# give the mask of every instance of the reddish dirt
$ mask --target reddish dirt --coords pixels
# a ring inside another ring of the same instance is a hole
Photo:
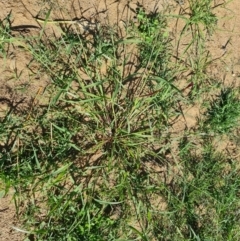
[[[22,241],[24,238],[24,233],[21,232],[16,229],[21,227],[21,226],[16,217],[16,212],[14,203],[12,199],[12,195],[13,194],[9,193],[10,194],[4,197],[0,197],[0,240],[5,241]]]
[[[117,23],[120,25],[134,16],[132,9],[136,9],[137,1],[148,11],[160,10],[164,7],[168,5],[171,10],[178,14],[181,8],[186,8],[186,4],[181,5],[177,4],[178,0],[139,0],[141,1],[117,0],[67,0],[69,1],[59,0],[49,1],[45,0],[21,0],[19,1],[11,0],[0,1],[0,20],[4,19],[10,12],[12,17],[12,27],[18,27],[24,30],[24,25],[29,25],[36,26],[36,28],[29,28],[27,33],[21,32],[24,35],[39,35],[41,24],[38,23],[35,18],[37,16],[44,18],[48,11],[50,2],[52,9],[50,19],[71,19],[84,17],[89,20],[96,18],[100,22],[104,24],[108,23],[112,24]],[[234,83],[239,85],[240,69],[240,40],[240,2],[236,0],[231,1],[226,5],[224,5],[225,0],[216,0],[215,3],[221,5],[213,10],[218,18],[218,28],[216,32],[207,43],[208,47],[213,59],[221,57],[211,65],[210,72],[213,76],[228,85]],[[0,57],[0,72],[1,76],[0,101],[0,116],[1,118],[9,107],[9,103],[15,102],[23,100],[19,107],[27,106],[38,94],[40,89],[44,88],[50,81],[47,76],[35,74],[27,67],[31,59],[30,55],[23,54],[21,48],[11,45],[5,57]],[[23,240],[23,234],[12,228],[18,226],[16,222],[14,203],[13,205],[11,195],[0,199],[0,240],[10,241],[18,241]],[[184,129],[186,124],[190,130],[196,123],[196,118],[199,114],[199,106],[194,106],[184,110],[185,118],[182,122],[177,124],[174,131],[180,131]],[[50,34],[61,35],[60,29],[54,24],[52,25],[48,24],[47,28]],[[178,24],[177,29],[169,30],[179,32],[181,28],[181,23]],[[21,36],[19,31],[13,31],[14,36]],[[37,70],[37,66],[33,66]]]

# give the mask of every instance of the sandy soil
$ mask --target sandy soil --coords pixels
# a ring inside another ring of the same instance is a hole
[[[15,206],[12,197],[12,193],[10,192],[7,196],[3,197],[0,198],[0,240],[5,241],[22,241],[24,238],[24,234],[21,232],[16,229],[21,227],[15,215],[16,213]]]
[[[214,11],[218,18],[218,30],[207,44],[213,58],[223,57],[212,64],[210,71],[213,76],[221,80],[226,84],[230,84],[239,81],[240,73],[240,13],[240,1],[234,0],[224,6],[217,7]],[[178,12],[185,8],[185,4],[180,6],[175,0],[142,0],[138,1],[118,0],[67,0],[54,0],[50,17],[52,19],[71,19],[84,17],[89,20],[96,19],[103,24],[108,23],[112,24],[116,23],[121,24],[133,16],[133,11],[130,9],[135,9],[137,2],[141,3],[147,11],[161,10],[164,6],[168,5],[172,11]],[[0,57],[0,115],[8,109],[9,102],[16,102],[23,101],[18,105],[23,106],[36,96],[40,88],[44,88],[50,81],[46,76],[33,75],[31,71],[28,67],[31,57],[23,53],[20,48],[14,46],[10,46],[6,58]],[[44,18],[49,8],[48,1],[38,0],[21,0],[19,1],[11,0],[0,1],[0,20],[4,19],[10,12],[12,17],[12,26],[17,28],[19,31],[12,31],[17,37],[19,34],[34,35],[39,34],[41,25],[35,19],[36,16]],[[18,241],[23,240],[23,235],[12,228],[17,225],[15,214],[15,208],[10,196],[0,198],[0,240],[10,241]],[[184,110],[188,127],[190,128],[195,125],[197,116],[199,112],[199,107],[191,107],[191,109]],[[56,25],[48,26],[50,32],[57,34],[61,33]],[[37,28],[29,28],[27,32],[19,32],[26,25],[34,26]],[[224,2],[224,0],[216,0],[216,5]],[[181,130],[184,126],[180,124],[175,128]],[[181,24],[176,27],[175,31],[180,31]]]

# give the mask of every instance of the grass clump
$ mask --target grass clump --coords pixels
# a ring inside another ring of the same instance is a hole
[[[148,173],[144,174],[144,162],[160,161],[159,153],[165,152],[167,140],[161,137],[171,124],[170,119],[180,115],[176,110],[177,101],[182,98],[180,91],[176,88],[173,82],[174,70],[168,67],[170,46],[166,38],[163,42],[159,37],[166,27],[165,22],[159,21],[162,17],[160,13],[153,16],[156,21],[153,32],[142,26],[152,22],[153,15],[144,15],[144,19],[139,28],[133,28],[135,32],[124,37],[120,37],[116,28],[99,28],[96,35],[85,37],[71,30],[58,39],[36,38],[29,43],[27,50],[34,56],[28,68],[35,64],[40,65],[39,71],[48,75],[52,82],[48,89],[50,100],[48,104],[40,109],[33,107],[21,124],[12,127],[11,136],[15,136],[17,151],[10,156],[15,166],[7,170],[7,160],[3,160],[2,171],[7,175],[16,175],[20,177],[13,184],[20,195],[16,195],[17,208],[25,203],[25,223],[28,228],[35,227],[32,234],[39,240],[110,240],[135,238],[140,237],[146,239],[152,237],[150,225],[146,231],[147,215],[150,215],[150,203],[144,201],[148,195],[156,195],[158,188],[153,186]],[[165,66],[158,68],[156,62],[160,59]],[[134,55],[132,49],[138,50]],[[144,51],[144,61],[141,55]],[[148,49],[153,53],[147,54]]]
[[[234,89],[230,87],[221,90],[221,93],[210,103],[210,107],[207,110],[205,114],[206,118],[203,123],[204,127],[205,128],[216,133],[227,134],[233,129],[237,127],[238,127],[240,115],[240,104],[238,94],[239,96],[239,92]]]

